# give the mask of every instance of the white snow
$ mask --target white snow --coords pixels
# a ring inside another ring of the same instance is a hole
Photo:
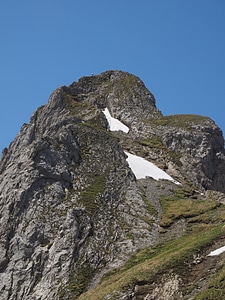
[[[104,111],[103,109],[103,112],[106,117],[109,124],[109,127],[110,131],[116,131],[120,130],[126,133],[130,132],[129,131],[129,128],[117,119],[113,118],[110,114],[108,109],[106,107]]]
[[[177,184],[181,184],[179,182],[175,181],[172,177],[162,170],[156,166],[152,163],[148,161],[141,157],[125,152],[125,153],[128,157],[127,159],[128,163],[134,174],[137,180],[138,179],[145,178],[146,176],[151,177],[157,180],[162,179],[166,179],[171,181]]]
[[[146,176],[151,177],[157,180],[162,179],[166,179],[171,181],[177,184],[181,184],[180,183],[176,181],[170,176],[165,172],[156,166],[152,163],[138,156],[125,152],[128,157],[127,159],[128,163],[134,174],[137,179],[145,178]],[[103,111],[103,112],[106,117],[109,124],[109,127],[110,131],[116,131],[121,130],[126,133],[130,132],[129,131],[129,128],[117,119],[113,118],[110,114],[109,110],[106,107]]]
[[[210,252],[211,253],[207,255],[209,256],[215,256],[220,254],[224,252],[225,252],[225,246],[221,247],[215,250]]]

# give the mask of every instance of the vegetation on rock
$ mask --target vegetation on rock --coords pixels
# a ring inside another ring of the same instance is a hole
[[[221,258],[207,256],[211,250],[224,245],[225,197],[225,161],[224,140],[220,129],[207,117],[192,115],[163,116],[156,106],[154,97],[136,76],[120,71],[108,71],[98,75],[85,77],[67,87],[62,87],[53,92],[47,104],[39,108],[32,116],[29,123],[23,125],[19,134],[4,153],[0,162],[0,299],[46,300],[69,299],[107,300],[112,299],[172,299],[223,299],[225,266]],[[137,180],[126,160],[126,151],[151,161],[182,184],[178,185],[166,180],[158,180],[148,177]],[[129,127],[129,134],[119,131],[111,132],[103,111],[106,107],[114,118],[116,118]]]

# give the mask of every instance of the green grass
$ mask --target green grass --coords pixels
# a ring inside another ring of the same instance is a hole
[[[98,114],[88,120],[84,123],[85,126],[89,126],[96,129],[101,130],[103,130],[104,122],[104,117],[103,113],[98,113]]]
[[[99,206],[99,203],[97,203],[97,199],[96,197],[102,193],[104,191],[106,183],[107,177],[106,171],[105,173],[101,174],[92,175],[94,179],[92,183],[84,190],[82,190],[81,189],[79,202],[80,202],[83,204],[87,211],[90,215],[96,214]]]
[[[87,264],[80,265],[76,271],[76,276],[70,275],[68,286],[67,284],[66,287],[61,287],[58,293],[58,296],[60,300],[64,300],[65,299],[69,300],[73,300],[77,299],[80,294],[84,291],[91,279],[92,279],[94,270],[93,269],[89,263],[85,263]]]
[[[151,136],[153,137],[142,139],[142,141],[141,139],[139,143],[144,146],[147,146],[151,148],[163,149],[167,149],[166,148],[163,144],[161,140],[158,136]]]
[[[198,293],[196,297],[193,299],[198,300],[216,300],[224,300],[225,296],[225,266],[222,266],[220,270],[218,271],[210,282],[206,289]]]
[[[128,74],[123,74],[125,75],[121,77],[119,82],[120,84],[119,86],[122,88],[118,89],[119,94],[126,95],[128,92],[128,95],[131,89],[134,93],[134,87],[137,83],[137,79],[134,75],[130,74],[126,73]]]
[[[82,119],[89,119],[93,117],[96,113],[96,108],[93,107],[89,102],[85,101],[77,101],[75,97],[66,93],[67,92],[61,92],[61,96],[63,100],[63,103],[66,109],[69,111],[70,115],[70,116],[75,117]]]
[[[189,199],[191,191],[180,188],[174,191],[173,195],[161,198],[162,210],[162,215],[161,226],[168,227],[177,220],[181,218],[186,218],[188,228],[185,234],[180,238],[168,241],[155,247],[150,247],[140,251],[135,254],[121,267],[113,270],[106,274],[101,282],[94,290],[90,290],[80,296],[79,300],[89,299],[94,300],[104,299],[105,295],[111,295],[113,299],[119,299],[118,292],[133,286],[136,282],[146,282],[150,283],[156,280],[157,277],[167,273],[172,270],[181,276],[184,271],[188,261],[193,260],[193,255],[209,246],[217,239],[224,236],[224,226],[223,221],[225,218],[225,206],[217,202],[204,199]],[[206,291],[199,294],[196,300],[211,299],[224,299],[213,297],[218,294],[219,298],[225,281],[225,269],[222,269],[210,284],[208,294]],[[204,222],[199,222],[199,220],[204,220]],[[153,209],[150,206],[150,211]]]
[[[69,285],[69,287],[68,288],[73,296],[74,297],[71,299],[76,299],[85,289],[88,284],[92,278],[93,276],[93,269],[89,263],[86,263],[86,264],[79,266],[79,267],[76,271],[76,277],[70,276]]]
[[[157,210],[156,209],[152,204],[147,198],[145,194],[143,194],[139,195],[141,196],[146,205],[147,211],[148,211],[150,215],[155,216],[159,215],[158,214]]]
[[[210,214],[220,206],[221,206],[219,202],[209,200],[201,199],[196,200],[189,198],[183,198],[174,194],[173,196],[163,196],[160,200],[162,208],[162,218],[160,224],[163,227],[168,227],[175,221],[181,218],[192,218],[192,223],[195,219],[195,222],[200,221],[201,215],[205,214],[205,218],[207,221],[206,214]],[[224,207],[223,210],[224,212]]]
[[[206,224],[204,225],[196,225],[193,229],[191,234],[187,234],[180,238],[166,243],[157,247],[143,250],[132,256],[123,267],[114,270],[107,274],[100,284],[93,290],[90,290],[80,296],[79,300],[89,299],[90,300],[95,300],[104,299],[104,296],[115,293],[115,291],[120,291],[135,283],[143,281],[146,282],[152,282],[159,275],[173,269],[179,273],[182,272],[185,262],[192,257],[194,253],[205,247],[213,242],[213,240],[221,236],[224,232],[223,225],[211,226]],[[116,297],[111,299],[117,299]]]
[[[158,119],[153,120],[153,121],[155,125],[164,126],[169,126],[182,128],[187,129],[191,129],[191,126],[195,124],[200,124],[203,122],[207,121],[208,119],[207,117],[198,115],[190,114],[179,114],[175,115],[165,116]]]

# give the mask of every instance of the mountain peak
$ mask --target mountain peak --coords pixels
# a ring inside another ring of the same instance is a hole
[[[115,299],[136,299],[133,297],[149,297],[155,281],[161,288],[164,282],[175,282],[179,287],[179,296],[190,296],[190,289],[185,290],[181,284],[185,285],[185,275],[176,268],[174,251],[180,255],[180,263],[193,267],[191,255],[197,255],[201,250],[207,258],[206,253],[216,240],[222,236],[225,183],[225,159],[224,142],[221,131],[215,123],[207,117],[192,115],[182,115],[164,116],[156,106],[155,98],[138,77],[122,71],[108,71],[97,75],[83,77],[70,85],[61,87],[53,92],[47,104],[37,109],[32,116],[28,124],[24,124],[15,139],[5,151],[0,162],[0,299],[46,300],[65,299],[111,299],[112,293]],[[169,264],[159,264],[159,252]],[[124,272],[127,276],[118,283],[117,278]],[[105,289],[100,283],[103,277],[109,288]],[[157,270],[164,274],[161,282]],[[179,243],[184,243],[182,252],[178,247]],[[196,287],[192,292],[197,294],[200,290]],[[153,258],[157,267],[152,269],[148,266],[154,265]],[[143,284],[147,286],[147,292],[142,289]],[[114,285],[106,278],[113,278]],[[191,246],[187,249],[188,241],[189,237]],[[166,246],[164,255],[162,241]],[[215,268],[220,267],[215,260]],[[96,288],[94,293],[87,291]],[[155,278],[150,277],[154,272]]]

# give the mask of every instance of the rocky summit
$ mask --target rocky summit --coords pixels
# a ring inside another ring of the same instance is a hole
[[[164,116],[156,106],[155,98],[140,79],[133,75],[122,71],[108,71],[98,75],[84,77],[68,86],[57,88],[50,97],[48,103],[35,111],[28,124],[24,124],[9,148],[3,150],[0,165],[0,300],[58,300],[62,299],[97,300],[119,300],[225,299],[225,253],[218,250],[225,245],[225,159],[224,140],[221,130],[210,118],[196,115],[178,115]]]

